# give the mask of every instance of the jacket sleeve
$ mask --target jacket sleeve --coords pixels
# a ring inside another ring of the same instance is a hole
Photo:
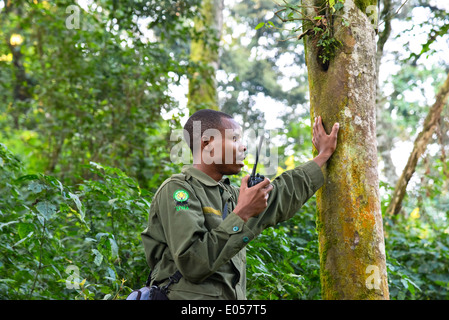
[[[300,208],[324,183],[324,178],[320,167],[312,160],[304,164],[281,174],[272,181],[273,188],[269,195],[267,208],[259,215],[248,220],[246,224],[252,230],[254,234],[259,234],[266,228],[275,225],[292,217]]]
[[[196,197],[193,190],[188,183],[173,180],[165,185],[153,202],[159,207],[154,208],[163,227],[165,239],[178,269],[187,280],[198,284],[217,271],[220,266],[227,262],[245,246],[250,238],[254,237],[250,228],[246,227],[243,220],[234,213],[229,214],[226,219],[221,222],[218,227],[209,231],[205,226],[205,218],[200,201]],[[173,195],[179,189],[187,191],[189,197],[187,204],[177,205]]]

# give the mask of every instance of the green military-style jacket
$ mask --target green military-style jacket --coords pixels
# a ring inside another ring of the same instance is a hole
[[[181,174],[175,174],[162,184],[154,196],[149,213],[148,226],[141,234],[147,262],[152,271],[151,280],[162,285],[167,283],[169,277],[179,270],[183,276],[178,283],[171,285],[168,296],[170,300],[185,299],[246,299],[246,253],[245,246],[266,228],[291,218],[298,210],[323,184],[323,175],[319,166],[312,160],[303,165],[283,173],[272,181],[273,188],[269,195],[267,208],[258,216],[250,218],[246,223],[238,216],[233,211],[237,203],[239,188],[232,186],[227,178],[217,182],[206,174],[192,166],[184,166]],[[224,220],[223,213],[226,202],[228,211]]]

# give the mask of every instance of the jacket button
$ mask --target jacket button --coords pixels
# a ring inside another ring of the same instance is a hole
[[[234,232],[236,232],[240,229],[239,228],[238,226],[234,226],[233,229]]]
[[[244,239],[242,239],[244,243],[248,243],[249,242],[249,238],[246,236],[244,237],[242,238]]]

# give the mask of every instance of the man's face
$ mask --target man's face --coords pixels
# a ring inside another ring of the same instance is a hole
[[[222,120],[222,128],[220,128],[221,137],[214,137],[209,141],[209,145],[205,152],[210,158],[209,162],[214,165],[218,172],[224,175],[238,174],[244,165],[243,161],[246,157],[245,152],[247,148],[242,142],[242,132],[241,127],[235,120],[224,118]]]

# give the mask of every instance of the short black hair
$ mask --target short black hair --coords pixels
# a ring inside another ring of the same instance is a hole
[[[189,147],[193,151],[193,141],[201,138],[204,132],[209,129],[219,129],[223,128],[222,121],[223,118],[229,119],[233,119],[233,117],[223,112],[218,111],[210,109],[202,109],[197,111],[189,118],[184,126],[184,137]],[[194,121],[200,121],[201,125],[200,135],[198,137],[198,132],[195,132],[196,135],[194,137],[193,124]]]

